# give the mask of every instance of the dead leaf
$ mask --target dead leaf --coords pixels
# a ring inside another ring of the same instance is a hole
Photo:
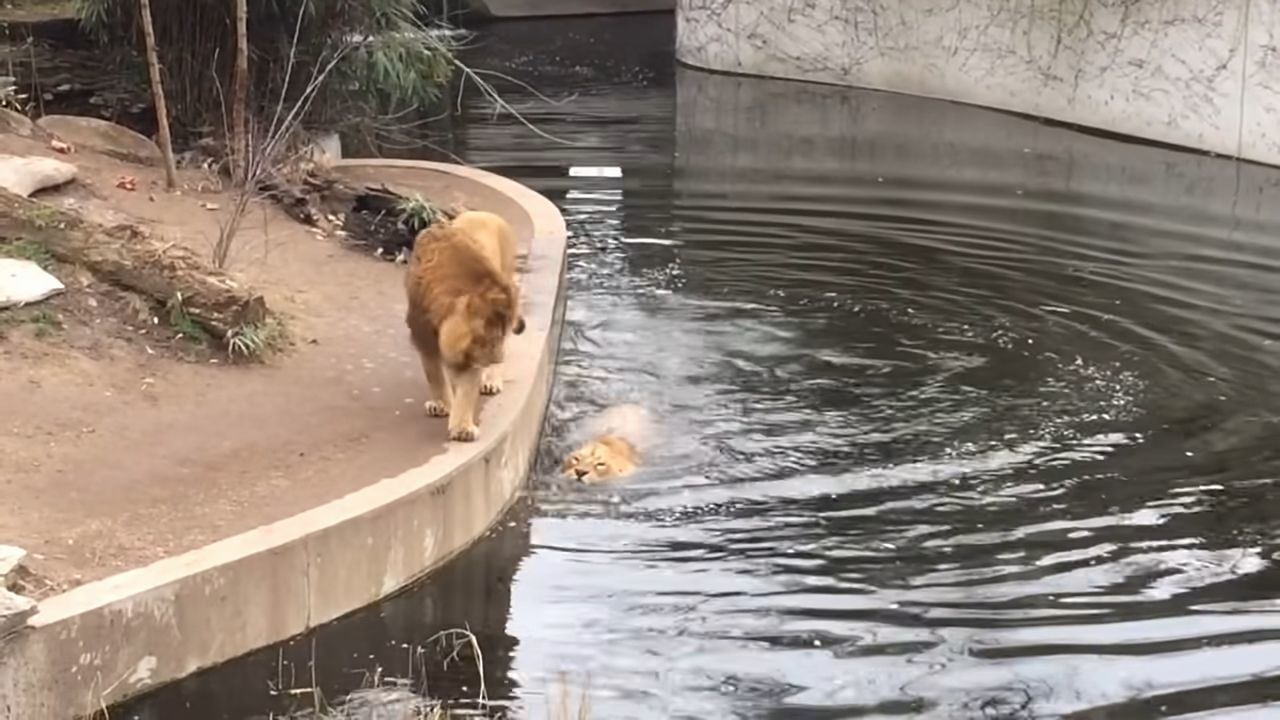
[[[138,182],[136,177],[126,175],[122,175],[117,177],[115,184],[117,188],[128,191],[136,191]]]
[[[61,154],[69,154],[74,152],[74,147],[70,144],[56,138],[52,138],[50,141],[50,148],[54,151]]]
[[[215,203],[207,202],[202,202],[201,205],[203,208],[209,211],[215,211],[219,209],[219,205]]]

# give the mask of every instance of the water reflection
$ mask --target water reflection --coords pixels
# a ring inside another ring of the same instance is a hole
[[[515,574],[508,615],[487,630],[511,649],[509,688],[522,715],[543,718],[561,673],[590,688],[593,718],[1031,718],[1260,717],[1280,696],[1278,526],[1268,503],[1280,474],[1276,338],[1280,333],[1280,209],[1268,201],[1280,180],[1277,171],[1092,137],[998,113],[898,96],[671,70],[669,20],[495,24],[476,53],[498,70],[529,71],[558,105],[517,98],[528,119],[572,146],[534,137],[520,124],[473,105],[454,138],[467,159],[525,180],[560,203],[572,232],[566,340],[536,490],[531,546]],[[564,487],[551,469],[573,424],[611,403],[643,401],[661,418],[664,443],[633,481],[609,488]],[[633,69],[578,61],[572,49],[627,48]]]
[[[316,720],[412,720],[419,717],[426,697],[455,699],[457,710],[502,715],[516,691],[509,670],[516,639],[506,630],[511,582],[519,563],[529,551],[529,503],[520,501],[490,534],[466,552],[466,562],[450,562],[413,590],[343,618],[301,638],[256,652],[110,711],[110,718],[130,720]],[[481,659],[456,635],[438,636],[459,629],[471,630],[481,650]],[[476,702],[485,694],[493,704]],[[483,686],[477,668],[484,667]]]
[[[644,188],[670,176],[670,194],[578,181],[562,203],[576,232],[571,325],[554,411],[567,422],[617,401],[641,399],[663,416],[668,445],[634,482],[608,491],[583,491],[546,482],[531,555],[516,579],[511,628],[520,639],[514,666],[527,679],[549,668],[590,668],[596,710],[609,718],[712,717],[1143,717],[1239,706],[1243,712],[1276,699],[1280,667],[1274,618],[1276,525],[1264,509],[1280,464],[1275,438],[1278,244],[1273,171],[1083,135],[1013,117],[913,98],[678,71],[673,168],[620,156],[623,175]]]

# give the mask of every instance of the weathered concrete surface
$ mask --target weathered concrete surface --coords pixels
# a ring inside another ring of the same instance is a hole
[[[452,183],[474,185],[465,192],[481,208],[507,216],[529,247],[523,279],[527,331],[510,339],[504,393],[482,407],[480,442],[454,443],[421,467],[384,479],[330,503],[191,552],[80,587],[42,602],[24,630],[0,646],[0,719],[56,719],[88,712],[300,633],[376,601],[438,567],[485,533],[517,495],[534,455],[550,390],[563,315],[562,284],[566,235],[564,222],[553,204],[524,186],[479,170],[435,163],[347,160],[338,167],[355,179],[374,178],[396,189],[448,175]]]
[[[1280,163],[1280,57],[1274,50],[1280,30],[1280,0],[1121,2],[1018,3],[1007,0],[814,0],[799,5],[758,0],[679,0],[677,54],[683,62],[707,69],[872,88],[948,99],[1046,117],[1133,136],[1275,164]]]
[[[75,146],[82,146],[126,162],[147,165],[159,165],[163,157],[157,145],[146,137],[120,125],[99,118],[63,115],[48,115],[36,121],[36,125],[48,132]]]
[[[667,11],[675,10],[676,0],[468,0],[471,10],[483,16],[499,18],[606,14]]]

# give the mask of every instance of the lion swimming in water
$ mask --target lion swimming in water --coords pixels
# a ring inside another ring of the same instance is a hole
[[[626,404],[611,407],[594,420],[591,439],[579,446],[565,458],[561,470],[565,476],[586,484],[595,484],[609,481],[629,475],[641,465],[641,449],[649,443],[652,430],[652,423],[648,412],[640,405]]]

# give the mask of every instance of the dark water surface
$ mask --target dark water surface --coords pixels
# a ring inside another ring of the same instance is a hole
[[[280,711],[285,701],[265,689],[285,662],[317,657],[318,683],[332,698],[362,685],[366,672],[405,677],[413,647],[441,628],[468,624],[480,636],[494,711],[541,718],[562,688],[590,693],[592,718],[1259,718],[1280,716],[1280,520],[1275,499],[1280,476],[1280,172],[1091,136],[979,109],[885,94],[707,74],[671,67],[669,17],[493,25],[470,60],[530,81],[560,105],[508,92],[535,126],[574,145],[558,144],[473,104],[450,145],[467,160],[526,181],[558,202],[572,227],[567,334],[535,497],[483,545],[426,585],[309,637],[167,690],[130,710],[137,718],[246,718]],[[661,445],[634,479],[607,489],[564,486],[553,465],[578,420],[623,400],[645,403],[660,420]],[[455,663],[427,692],[474,698],[475,680]],[[363,706],[353,717],[399,718],[397,706]]]

